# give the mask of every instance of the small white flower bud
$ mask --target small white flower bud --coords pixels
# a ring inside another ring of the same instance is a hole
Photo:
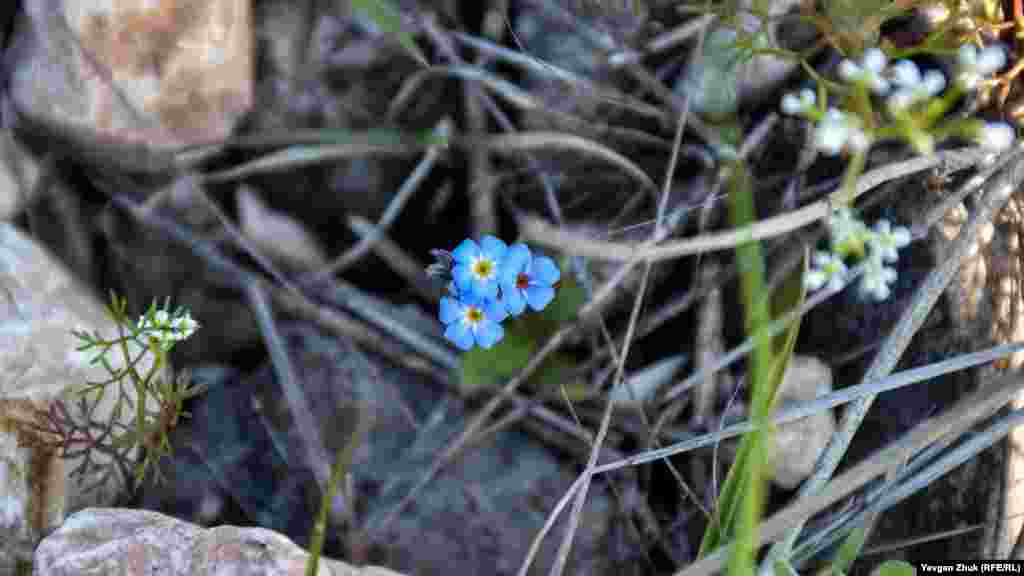
[[[1002,122],[995,122],[993,123],[986,123],[981,129],[976,138],[979,144],[985,148],[998,151],[1006,150],[1012,146],[1015,136],[1015,130],[1009,124]]]

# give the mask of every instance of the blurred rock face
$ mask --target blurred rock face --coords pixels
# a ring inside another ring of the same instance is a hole
[[[227,526],[205,529],[153,512],[122,509],[89,509],[75,515],[40,544],[34,558],[33,573],[39,576],[101,574],[186,576],[196,574],[216,576],[261,574],[267,576],[282,576],[304,573],[308,554],[287,538],[266,529]],[[392,571],[378,567],[357,567],[321,556],[317,573],[321,576],[402,576]]]
[[[88,506],[110,505],[127,481],[107,452],[82,450],[83,445],[75,445],[75,457],[60,460],[58,449],[46,445],[55,439],[26,425],[46,423],[38,411],[49,411],[59,399],[68,407],[69,426],[84,428],[90,421],[102,424],[112,421],[119,384],[110,384],[101,400],[89,402],[89,413],[80,411],[78,390],[87,383],[109,380],[109,375],[100,364],[90,362],[95,353],[75,350],[81,342],[70,330],[84,331],[111,339],[118,329],[105,313],[101,304],[53,257],[9,223],[0,226],[0,375],[0,477],[0,572],[5,573],[13,557],[19,556],[22,548],[33,546],[45,530],[60,524],[65,514]],[[123,369],[120,353],[106,355],[113,370]],[[147,371],[153,358],[146,356],[136,367]],[[126,386],[123,392],[130,402],[135,400],[134,387]],[[142,351],[133,341],[127,344],[131,355],[136,356]],[[127,412],[117,422],[123,425],[131,423]]]
[[[11,59],[10,95],[19,110],[48,124],[80,127],[118,140],[167,147],[225,138],[230,134],[239,118],[250,109],[253,99],[250,9],[248,0],[127,1],[110,4],[44,0],[24,3],[25,13],[16,26],[15,42],[18,47]]]

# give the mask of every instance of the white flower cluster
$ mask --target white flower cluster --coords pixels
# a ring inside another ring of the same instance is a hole
[[[862,128],[859,117],[831,107],[823,114],[817,109],[815,93],[809,89],[804,89],[796,94],[788,93],[783,96],[780,109],[786,114],[804,116],[818,122],[814,134],[815,147],[824,154],[834,156],[846,149],[857,151],[866,150],[870,145],[870,139]]]
[[[153,312],[151,317],[147,314],[140,317],[137,327],[139,334],[153,339],[167,351],[176,342],[186,340],[199,328],[199,324],[185,311],[171,315],[166,310],[158,309]]]
[[[814,135],[814,141],[817,148],[822,152],[828,155],[835,156],[845,149],[857,152],[868,150],[871,142],[869,138],[862,128],[860,120],[858,116],[841,111],[835,108],[829,108],[817,125]]]
[[[998,45],[987,46],[979,51],[975,45],[969,43],[961,46],[958,53],[956,78],[956,82],[965,90],[974,90],[984,78],[997,72],[1006,64],[1006,55],[1002,47]]]
[[[894,227],[886,220],[879,220],[873,229],[869,229],[865,223],[854,216],[849,208],[842,207],[834,211],[828,222],[831,251],[817,251],[813,258],[812,267],[805,276],[805,285],[810,291],[826,287],[830,290],[840,290],[849,279],[850,271],[845,262],[845,258],[853,256],[863,260],[865,270],[860,282],[860,294],[880,301],[887,299],[890,293],[890,286],[897,278],[896,268],[885,265],[897,262],[899,249],[910,243],[910,231],[904,227]]]
[[[872,48],[864,52],[861,63],[857,63],[845,58],[839,65],[838,69],[839,77],[844,81],[851,84],[862,83],[869,87],[874,94],[883,95],[889,93],[890,85],[888,80],[885,76],[886,72],[887,57],[880,49]]]
[[[946,77],[938,70],[921,71],[912,60],[899,60],[888,66],[886,54],[876,47],[866,50],[860,62],[845,59],[838,65],[838,76],[847,84],[865,87],[876,96],[885,97],[885,108],[893,119],[909,113],[920,105],[940,96],[947,86]],[[780,109],[785,114],[805,117],[815,123],[814,145],[823,154],[834,156],[844,151],[857,152],[866,150],[873,141],[872,134],[864,130],[864,120],[856,114],[835,108],[817,105],[815,91],[804,89],[795,94],[789,92],[782,97]],[[966,44],[960,48],[955,75],[956,86],[960,90],[973,90],[987,77],[999,71],[1006,64],[1006,54],[1000,45],[991,45],[979,51],[973,44]],[[1015,130],[1007,124],[999,122],[985,124],[971,136],[982,146],[994,150],[1003,150],[1012,145]],[[934,149],[934,139],[928,131],[914,127],[912,122],[905,137],[918,152],[929,153]]]
[[[886,103],[890,110],[894,112],[904,111],[921,102],[937,96],[946,88],[946,77],[936,69],[927,70],[923,75],[915,63],[909,60],[899,60],[889,68],[889,75],[895,88],[888,97]]]

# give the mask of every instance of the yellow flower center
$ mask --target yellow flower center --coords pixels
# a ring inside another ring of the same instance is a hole
[[[488,259],[482,258],[475,261],[472,266],[472,271],[478,278],[489,278],[492,274],[494,269],[493,262]]]
[[[483,311],[479,308],[475,306],[468,306],[465,313],[465,317],[468,323],[475,324],[479,323],[484,319],[484,315]]]

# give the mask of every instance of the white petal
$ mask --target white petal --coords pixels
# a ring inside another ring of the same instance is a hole
[[[1015,130],[1008,124],[1001,122],[986,123],[978,137],[979,143],[982,147],[993,150],[1004,150],[1012,146],[1015,136]]]
[[[976,45],[969,43],[961,45],[958,52],[958,64],[964,68],[973,70],[977,67],[978,55],[978,51]]]
[[[874,74],[869,77],[869,84],[872,91],[878,95],[884,95],[888,93],[890,89],[889,82],[877,74]]]
[[[892,231],[892,239],[893,243],[898,249],[909,245],[911,238],[909,230],[905,227],[898,227]]]
[[[1006,61],[1006,55],[1001,45],[992,45],[984,48],[978,56],[976,66],[978,73],[984,76],[995,73],[1005,65]]]
[[[804,88],[799,92],[799,97],[801,104],[805,107],[810,107],[814,105],[816,101],[816,95],[814,91],[808,88]]]
[[[849,59],[845,59],[838,65],[838,74],[841,79],[847,82],[852,82],[859,78],[862,73],[862,68]]]
[[[782,98],[780,108],[783,113],[790,115],[796,115],[804,108],[797,96],[791,93],[787,93]]]
[[[804,283],[807,289],[812,291],[817,290],[823,286],[827,279],[827,275],[823,272],[819,270],[809,270],[805,276]]]
[[[902,87],[913,87],[921,82],[921,75],[918,67],[913,61],[907,60],[898,60],[890,69],[890,73],[892,77],[892,82]]]
[[[831,291],[836,291],[840,290],[844,286],[846,279],[846,274],[834,274],[830,279],[828,283],[827,288]]]
[[[833,256],[830,252],[820,251],[816,251],[816,252],[812,260],[814,265],[818,267],[823,268],[829,264],[833,260]]]
[[[942,92],[946,85],[946,80],[944,75],[937,70],[930,70],[925,73],[922,83],[924,90],[931,96],[935,96]]]
[[[861,152],[867,150],[870,146],[870,140],[864,132],[858,129],[851,131],[848,138],[848,144],[851,149],[856,152]]]
[[[887,60],[885,53],[881,50],[877,48],[871,48],[865,52],[863,59],[863,65],[866,70],[878,73],[882,72],[886,66]]]
[[[816,147],[826,154],[831,155],[837,155],[846,143],[849,134],[843,114],[834,108],[830,108],[815,130],[815,139]]]

